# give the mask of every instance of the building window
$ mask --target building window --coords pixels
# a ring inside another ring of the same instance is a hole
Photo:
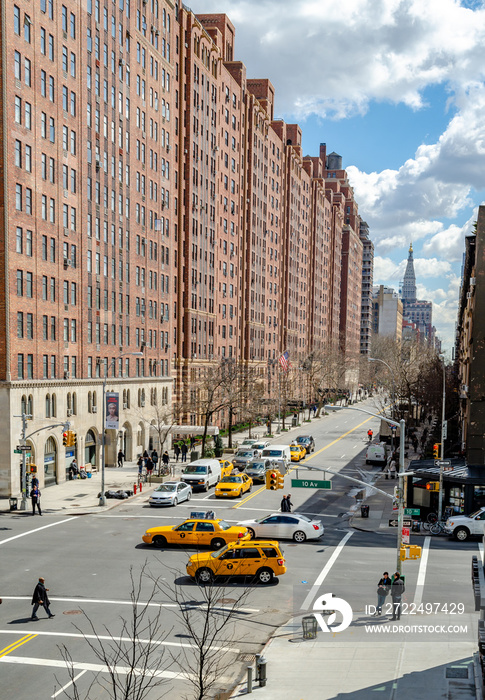
[[[24,357],[23,353],[19,353],[21,354],[18,354],[18,379],[24,379]]]

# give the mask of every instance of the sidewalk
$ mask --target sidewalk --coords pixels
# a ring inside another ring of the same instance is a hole
[[[114,499],[106,499],[106,506],[99,506],[99,500],[98,495],[101,490],[101,472],[94,472],[91,479],[77,479],[48,487],[42,488],[41,505],[43,514],[81,515],[104,512],[110,510],[126,500]],[[138,469],[135,463],[126,462],[122,468],[106,468],[105,473],[105,490],[133,490],[134,485],[138,480]],[[20,510],[9,512],[9,498],[0,498],[0,514],[23,515],[31,517],[31,502],[29,497],[27,500],[27,511]],[[146,498],[159,483],[150,484],[143,484],[143,493],[130,497],[129,501],[140,498]]]
[[[383,636],[382,632],[372,640],[366,630],[370,622],[364,610],[354,609],[352,626],[340,635],[323,633],[320,629],[315,640],[302,640],[302,616],[294,617],[276,631],[262,652],[267,664],[267,685],[261,688],[253,679],[253,696],[262,700],[371,700],[377,697],[387,700],[406,698],[410,700],[477,700],[476,683],[480,674],[477,653],[476,631],[479,616],[471,612],[459,620],[468,625],[468,635],[455,641],[438,643],[420,636],[397,632]],[[398,518],[392,500],[368,488],[364,502],[370,506],[369,518],[362,518],[360,514],[360,502],[351,508],[354,512],[349,521],[350,528],[387,535],[397,533],[396,528],[389,526],[388,520]],[[384,474],[379,470],[374,473],[372,483],[387,493],[392,493],[397,480],[386,480]],[[239,698],[248,693],[245,677],[230,697]],[[446,624],[450,619],[439,615],[434,618],[434,624]],[[422,619],[412,621],[422,625]],[[383,619],[387,626],[394,624]]]

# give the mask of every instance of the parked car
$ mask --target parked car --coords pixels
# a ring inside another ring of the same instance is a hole
[[[169,544],[195,545],[199,546],[204,545],[209,546],[213,549],[219,549],[228,543],[249,538],[247,529],[239,526],[233,526],[220,519],[189,518],[178,526],[160,526],[147,529],[141,540],[147,544],[152,544],[156,547],[163,547]]]
[[[247,463],[245,468],[244,473],[251,478],[254,483],[258,482],[263,484],[265,481],[265,476],[267,471],[272,468],[271,460],[265,459],[256,458]]]
[[[324,532],[324,527],[321,521],[296,513],[275,513],[256,520],[250,520],[239,523],[242,527],[246,527],[251,537],[274,538],[280,539],[289,538],[300,543],[308,539],[317,539],[323,536]]]
[[[223,477],[217,485],[215,489],[215,497],[241,497],[246,492],[251,490],[252,486],[252,479],[244,473],[241,473],[236,475],[228,475]]]
[[[307,454],[309,454],[315,450],[315,444],[313,436],[309,435],[301,435],[296,438],[295,442],[303,446],[306,450]]]
[[[277,541],[262,541],[252,542],[240,541],[229,544],[218,552],[193,554],[190,558],[186,568],[188,574],[200,584],[211,584],[217,575],[226,577],[239,576],[251,577],[256,581],[263,584],[268,584],[272,582],[274,577],[282,575],[286,572],[285,560]]]
[[[378,445],[374,444],[369,445],[366,452],[366,464],[370,463],[374,464],[385,465],[387,461],[387,457],[384,442]]]
[[[258,442],[258,440],[254,438],[245,438],[238,446],[239,448],[244,447],[250,447],[257,442]]]
[[[252,448],[240,448],[236,453],[233,459],[233,464],[235,468],[239,469],[239,471],[243,471],[247,464],[256,457],[259,456],[257,450],[253,450]]]
[[[485,508],[482,508],[467,516],[463,515],[457,515],[449,517],[446,521],[444,531],[451,536],[460,541],[466,541],[471,536],[483,536],[485,531]]]
[[[192,494],[192,490],[191,486],[185,483],[177,481],[163,483],[156,488],[149,498],[149,506],[162,506],[169,505],[174,506],[181,502],[190,500]]]
[[[263,449],[264,449],[270,444],[269,441],[265,440],[261,441],[255,442],[251,447],[254,450],[258,452],[257,456],[260,457],[262,453]]]
[[[291,444],[290,447],[291,457],[291,461],[299,462],[306,457],[306,451],[303,445],[297,444]]]

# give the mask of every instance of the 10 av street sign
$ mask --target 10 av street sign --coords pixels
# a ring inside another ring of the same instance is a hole
[[[291,484],[293,488],[313,488],[331,490],[332,488],[330,480],[312,480],[292,479]]]

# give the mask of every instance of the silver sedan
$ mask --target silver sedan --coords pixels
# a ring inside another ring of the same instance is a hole
[[[150,506],[162,506],[169,505],[173,506],[183,501],[190,500],[192,493],[191,486],[185,483],[176,481],[162,483],[152,494],[149,498],[149,502]]]
[[[320,520],[313,520],[304,515],[293,513],[275,513],[260,519],[245,521],[237,524],[246,527],[252,538],[257,537],[268,539],[280,539],[288,538],[300,543],[308,539],[317,539],[324,535],[324,527]]]

